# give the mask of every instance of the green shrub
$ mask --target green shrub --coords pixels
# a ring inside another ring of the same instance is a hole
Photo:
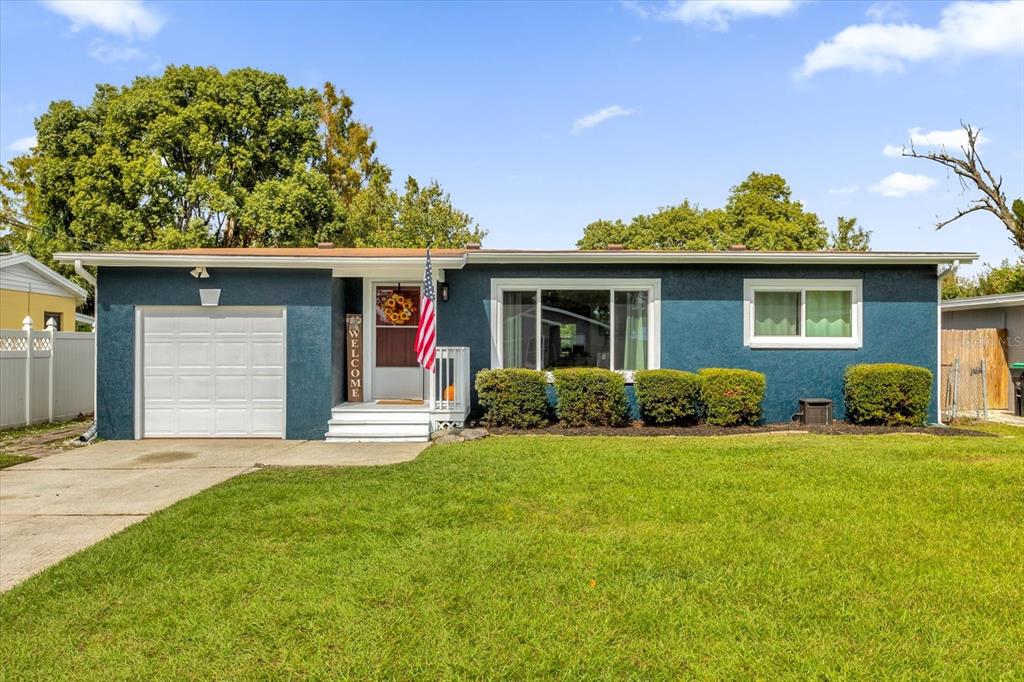
[[[708,424],[722,426],[759,423],[762,415],[762,405],[765,389],[765,377],[761,373],[740,369],[707,368],[699,371],[701,382],[701,395],[706,411]]]
[[[524,369],[486,369],[477,373],[475,383],[479,402],[484,410],[483,422],[489,426],[506,426],[514,428],[528,428],[542,426],[548,423],[550,410],[547,398],[547,383],[545,374],[539,371]]]
[[[845,375],[845,398],[846,420],[858,424],[889,425],[920,425],[926,422],[932,387],[933,375],[927,368],[909,365],[888,363],[884,364],[862,364],[848,366]]]
[[[620,374],[610,370],[595,368],[567,368],[554,371],[557,400],[556,412],[560,420],[568,426],[621,426],[628,422],[628,405],[625,390],[625,382]]]
[[[634,386],[641,418],[647,425],[674,425],[694,423],[702,412],[700,378],[695,373],[669,369],[660,369],[634,372]]]

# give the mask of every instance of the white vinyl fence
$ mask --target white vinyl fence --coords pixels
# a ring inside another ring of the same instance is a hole
[[[26,317],[24,330],[0,330],[0,428],[50,421],[58,421],[93,412],[94,400],[95,334],[88,332],[57,332],[52,324],[44,331],[32,331],[32,320]]]

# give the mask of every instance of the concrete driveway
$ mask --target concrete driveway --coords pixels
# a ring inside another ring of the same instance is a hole
[[[161,509],[223,481],[263,466],[360,466],[389,464],[412,460],[428,445],[424,443],[391,443],[353,444],[307,441],[176,439],[136,441],[108,441],[0,470],[0,591],[5,591],[30,576]]]

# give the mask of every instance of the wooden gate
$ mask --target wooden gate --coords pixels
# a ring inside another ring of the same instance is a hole
[[[1007,356],[1007,333],[1006,329],[983,328],[966,330],[948,329],[942,330],[942,354],[941,363],[944,372],[958,360],[962,371],[981,366],[983,360],[985,364],[985,382],[984,391],[989,409],[1009,409],[1009,366]],[[962,409],[980,407],[980,387],[977,383],[961,380],[958,384],[958,403]],[[944,402],[950,398],[944,389],[941,396]],[[944,379],[941,386],[947,386]],[[943,404],[945,410],[949,405]]]

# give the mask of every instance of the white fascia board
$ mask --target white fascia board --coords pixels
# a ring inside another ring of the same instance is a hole
[[[334,257],[302,256],[265,256],[162,254],[149,254],[145,252],[127,253],[85,253],[56,253],[53,258],[59,262],[72,262],[79,260],[85,265],[105,267],[182,267],[193,268],[201,265],[209,268],[230,267],[280,269],[328,269],[342,273],[363,273],[370,269],[392,270],[405,268],[416,269],[421,277],[424,260],[423,256],[407,257]],[[451,257],[432,257],[433,268],[461,269],[465,262],[463,256]]]
[[[460,269],[467,263],[494,264],[653,263],[672,264],[794,264],[859,265],[877,264],[934,265],[958,262],[965,264],[978,259],[977,253],[882,252],[835,253],[827,252],[768,252],[746,251],[739,252],[625,251],[591,252],[567,251],[469,251],[459,256],[433,257],[435,268]],[[54,255],[55,260],[69,263],[79,259],[85,265],[99,266],[146,267],[195,266],[218,267],[336,269],[340,272],[362,272],[367,268],[422,267],[423,256],[397,257],[343,257],[187,254],[109,253],[59,253]]]
[[[880,252],[837,253],[823,252],[766,252],[748,251],[736,252],[630,251],[584,252],[571,251],[559,252],[519,252],[471,251],[466,254],[467,263],[523,264],[530,263],[566,264],[577,263],[742,264],[794,264],[859,265],[880,264],[933,265],[957,262],[969,263],[979,258],[977,253]]]
[[[1024,306],[1024,292],[1003,294],[957,299],[943,300],[941,306],[943,311],[1019,306]]]

